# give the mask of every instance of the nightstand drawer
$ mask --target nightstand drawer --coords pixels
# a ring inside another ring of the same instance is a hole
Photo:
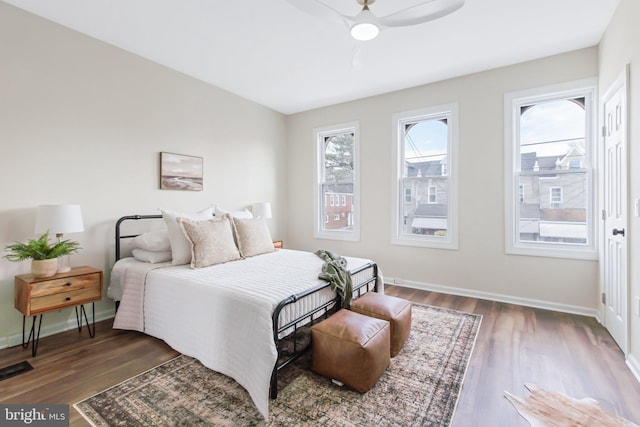
[[[50,280],[31,284],[31,297],[34,298],[61,293],[65,293],[73,291],[80,290],[87,288],[97,288],[100,281],[100,273],[95,273],[93,274],[89,274]]]
[[[65,292],[61,292],[44,296],[31,298],[31,314],[33,315],[37,314],[41,311],[48,311],[67,307],[94,301],[101,299],[101,290],[98,282],[93,282],[91,286]]]

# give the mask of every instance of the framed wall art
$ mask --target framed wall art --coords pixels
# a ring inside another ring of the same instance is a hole
[[[160,152],[160,189],[172,190],[195,191],[203,191],[203,158],[199,157],[172,153],[164,152]]]

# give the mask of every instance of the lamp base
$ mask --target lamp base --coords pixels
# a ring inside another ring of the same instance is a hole
[[[58,266],[57,273],[65,273],[70,271],[71,270],[70,261],[70,256],[68,255],[64,255],[66,256],[62,256],[58,257]]]

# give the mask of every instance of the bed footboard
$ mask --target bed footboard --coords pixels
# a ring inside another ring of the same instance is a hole
[[[278,358],[271,375],[270,396],[273,400],[277,398],[277,379],[278,371],[289,365],[305,353],[310,347],[310,340],[299,336],[302,326],[307,327],[326,318],[342,306],[342,300],[340,296],[322,304],[292,321],[280,325],[280,314],[285,307],[321,290],[330,287],[330,283],[326,282],[298,294],[288,297],[277,305],[272,316],[273,334],[276,347],[278,351]],[[370,291],[377,291],[378,268],[376,263],[371,262],[351,272],[352,277],[370,271],[370,276],[353,284],[353,299],[356,299]],[[289,355],[281,355],[281,346],[285,339],[289,341]],[[280,336],[287,331],[286,338]]]

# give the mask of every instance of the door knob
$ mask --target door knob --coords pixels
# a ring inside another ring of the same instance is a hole
[[[614,236],[618,235],[625,236],[625,229],[617,230],[619,229],[614,229],[613,228],[612,233]]]

